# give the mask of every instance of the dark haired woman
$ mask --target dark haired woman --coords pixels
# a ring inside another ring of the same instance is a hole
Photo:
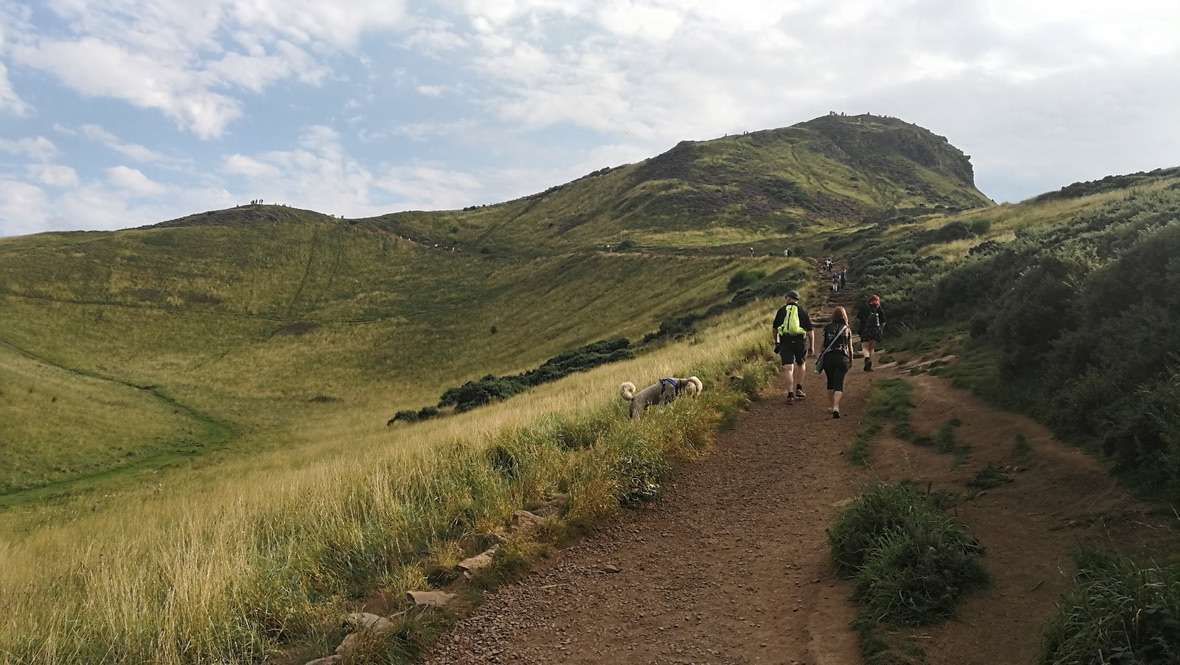
[[[821,361],[823,371],[826,375],[832,418],[836,419],[840,418],[840,403],[843,395],[845,378],[851,366],[853,355],[852,334],[848,316],[844,307],[838,306],[833,309],[832,320],[824,329],[824,349]]]

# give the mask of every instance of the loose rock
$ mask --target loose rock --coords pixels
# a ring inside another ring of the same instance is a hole
[[[407,596],[408,600],[416,606],[423,607],[443,607],[456,598],[455,594],[442,591],[408,591]]]
[[[514,512],[511,517],[509,529],[510,533],[525,536],[530,535],[539,529],[545,522],[544,518],[528,511],[520,510]]]
[[[480,570],[490,567],[494,562],[494,555],[499,547],[493,547],[477,555],[468,558],[460,562],[457,567],[468,577]]]

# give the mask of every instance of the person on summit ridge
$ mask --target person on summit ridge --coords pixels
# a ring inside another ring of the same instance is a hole
[[[777,311],[772,326],[775,346],[786,372],[788,383],[786,396],[788,404],[793,404],[796,399],[802,400],[806,397],[803,384],[805,375],[806,358],[810,349],[814,349],[814,327],[805,309],[799,303],[800,297],[798,291],[790,290],[785,295],[786,304]]]

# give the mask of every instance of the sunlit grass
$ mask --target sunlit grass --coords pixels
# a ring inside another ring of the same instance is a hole
[[[69,520],[6,539],[0,547],[0,651],[16,662],[71,663],[118,662],[256,662],[284,642],[316,631],[350,595],[361,594],[423,556],[434,543],[489,529],[513,509],[558,489],[571,494],[570,520],[592,520],[618,507],[619,475],[636,453],[686,456],[703,445],[724,401],[739,398],[721,387],[726,369],[764,342],[764,311],[747,311],[729,316],[694,340],[568,378],[497,405],[447,419],[386,430],[358,420],[353,413],[329,416],[304,435],[310,443],[173,477],[155,494],[131,494],[90,515],[81,504]],[[709,380],[705,399],[679,403],[635,425],[624,418],[616,390],[621,380],[643,382],[693,372]],[[569,418],[592,418],[597,438],[584,448],[563,448],[549,432]],[[516,464],[511,478],[496,470],[483,451],[491,445],[508,450]],[[754,359],[749,371],[768,371],[773,365]]]

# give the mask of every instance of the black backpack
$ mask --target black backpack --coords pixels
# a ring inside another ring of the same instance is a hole
[[[874,335],[879,335],[881,331],[880,315],[878,311],[870,308],[865,314],[862,327],[861,334]]]
[[[830,325],[824,328],[824,349],[828,352],[847,352],[848,337],[846,334],[847,328],[842,323],[837,327]]]

